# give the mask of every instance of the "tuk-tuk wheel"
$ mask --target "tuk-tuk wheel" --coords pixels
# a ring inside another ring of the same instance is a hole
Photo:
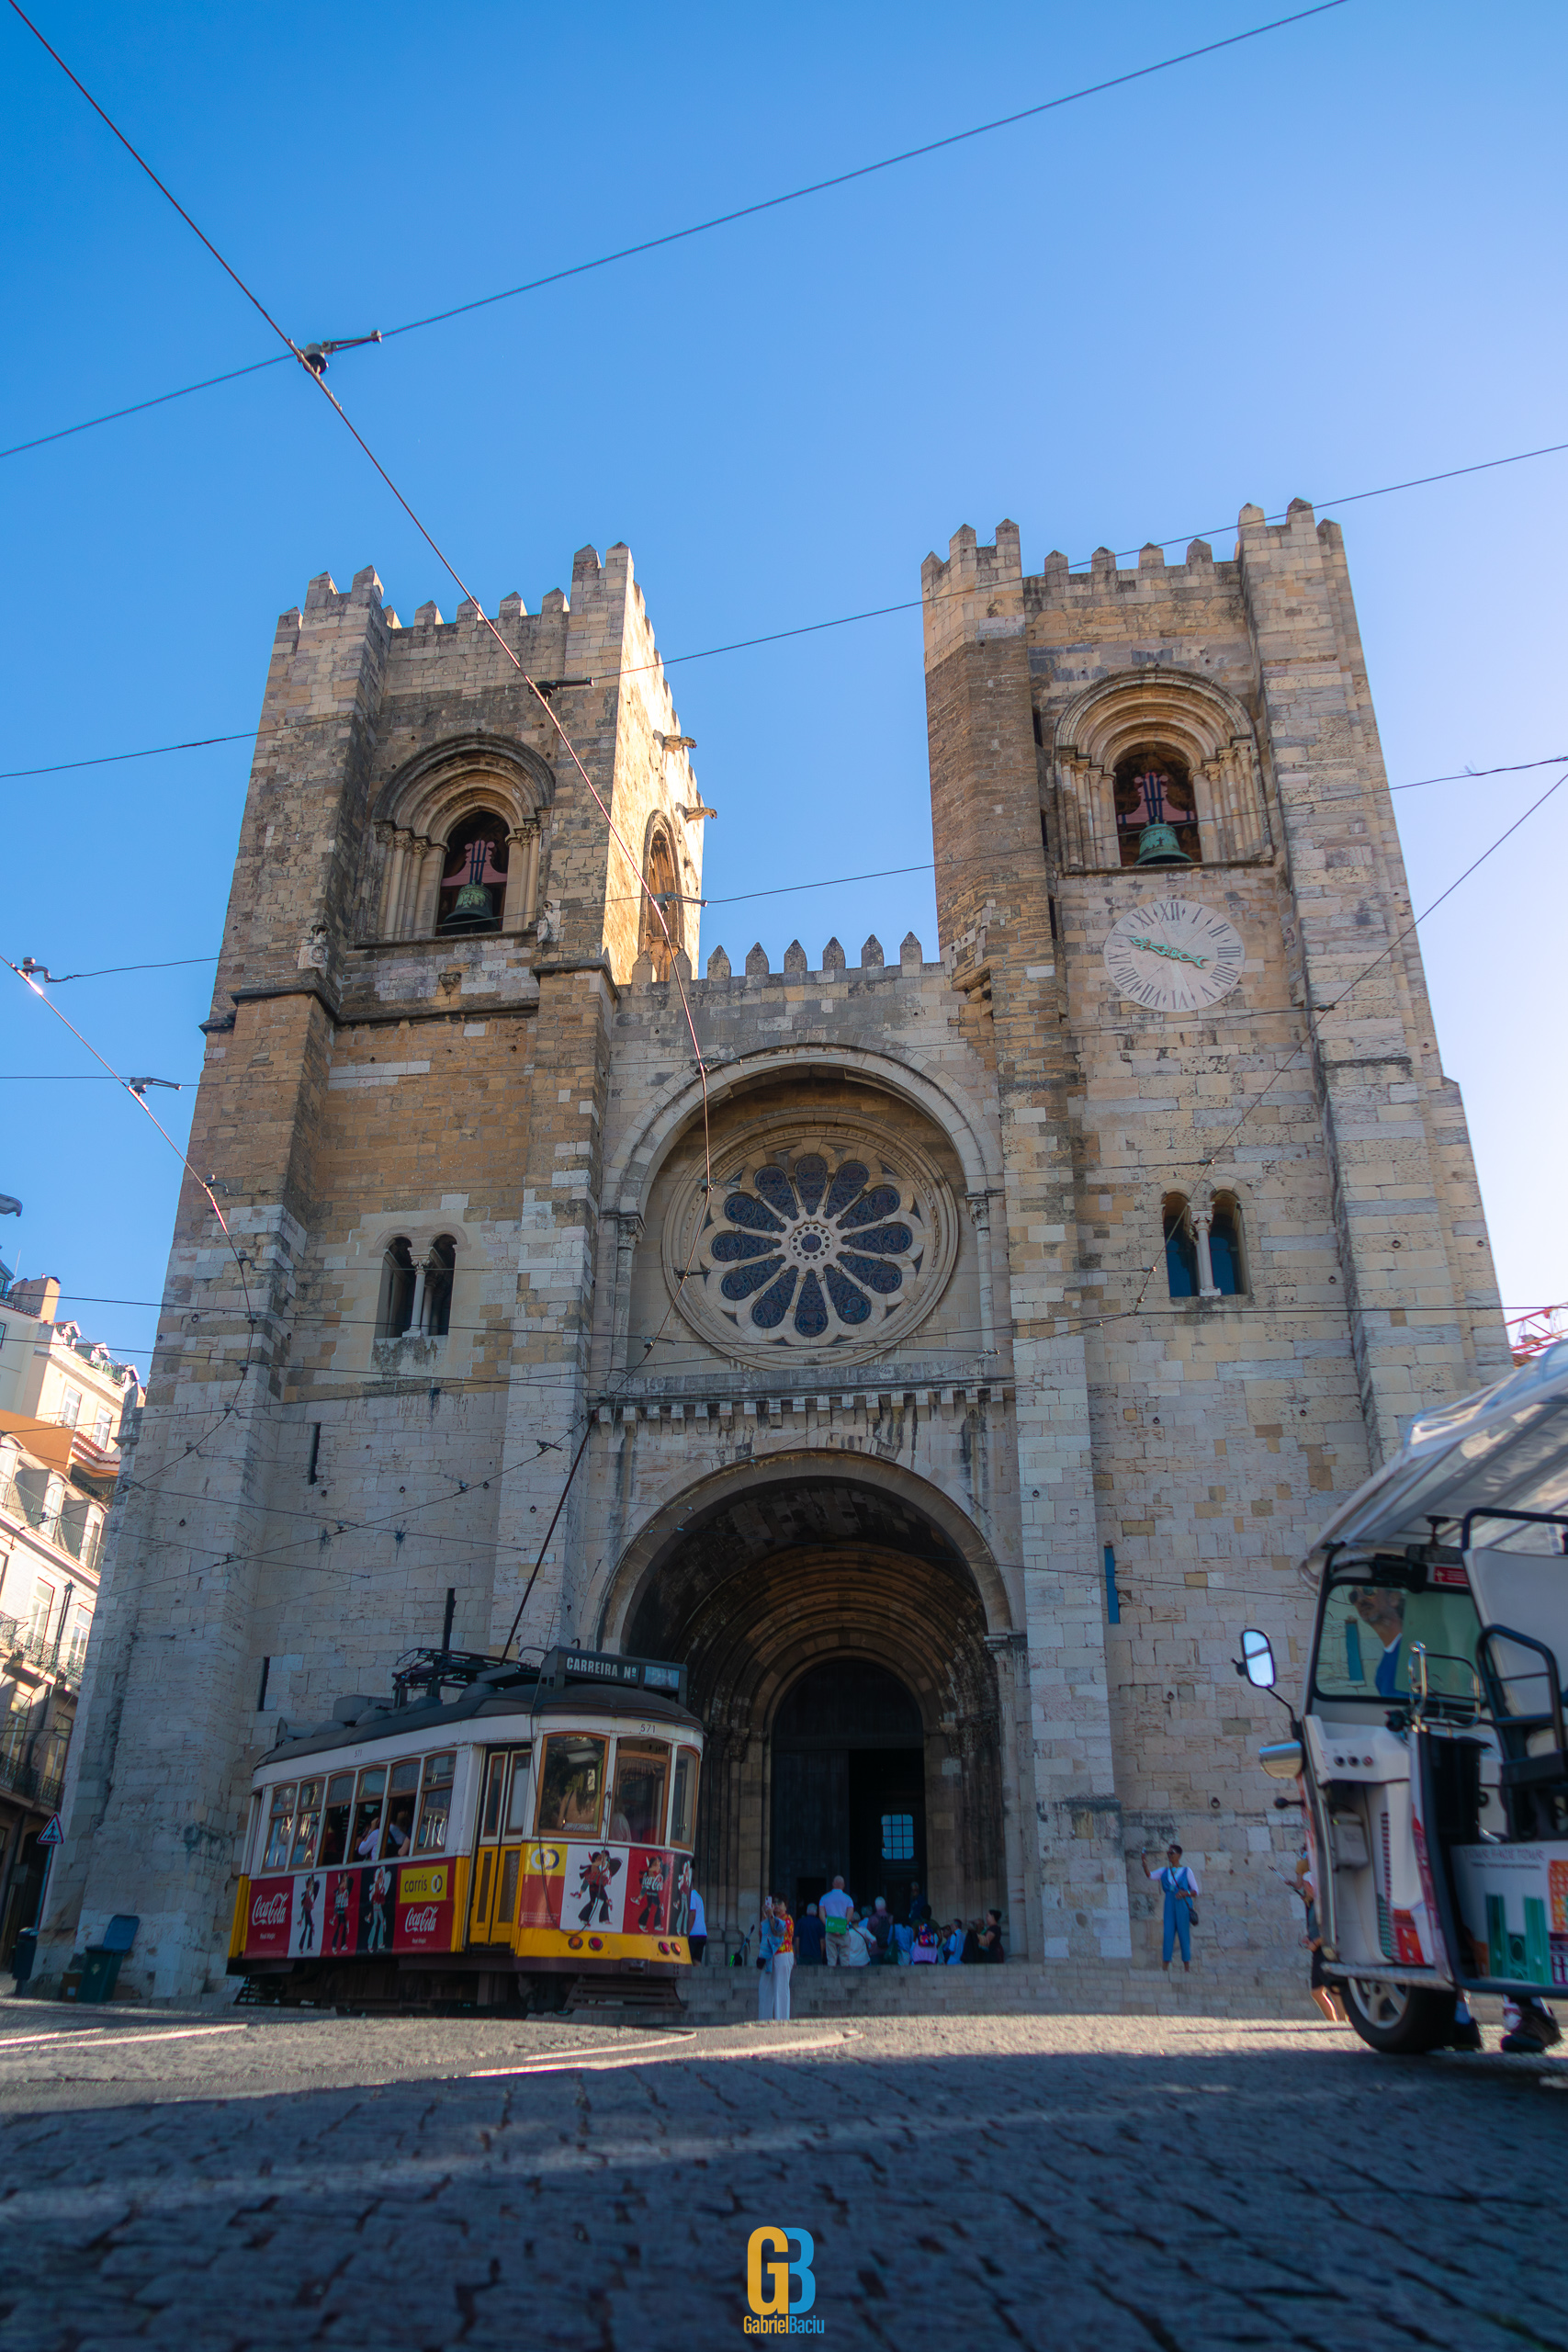
[[[1349,2021],[1359,2037],[1372,2049],[1387,2054],[1422,2054],[1445,2044],[1451,2034],[1457,1996],[1453,1992],[1405,1986],[1383,1980],[1350,1978],[1341,1986]]]

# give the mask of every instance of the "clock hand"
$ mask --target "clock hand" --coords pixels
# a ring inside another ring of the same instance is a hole
[[[1195,956],[1182,949],[1145,937],[1131,937],[1128,944],[1135,949],[1151,953],[1165,958],[1188,964],[1202,969],[1208,965],[1209,957]]]

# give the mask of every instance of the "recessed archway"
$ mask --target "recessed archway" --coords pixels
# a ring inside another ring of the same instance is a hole
[[[1013,1730],[988,1638],[1009,1623],[1003,1583],[973,1524],[923,1482],[882,1463],[851,1468],[842,1456],[790,1456],[737,1469],[671,1507],[666,1521],[631,1545],[604,1599],[602,1637],[634,1654],[677,1658],[688,1665],[690,1697],[708,1732],[697,1863],[713,1928],[748,1928],[778,1866],[795,1880],[829,1874],[822,1857],[775,1850],[774,1752],[799,1754],[800,1729],[784,1702],[810,1675],[863,1667],[868,1695],[880,1676],[903,1689],[909,1712],[892,1748],[919,1759],[918,1803],[905,1806],[920,1826],[924,1892],[943,1917],[1005,1904],[1013,1827],[1005,1792],[1015,1784]],[[861,1854],[874,1882],[850,1891],[864,1902],[889,1890],[879,1857]],[[861,1767],[857,1819],[870,1820],[875,1770]],[[795,1883],[773,1890],[799,1898]]]

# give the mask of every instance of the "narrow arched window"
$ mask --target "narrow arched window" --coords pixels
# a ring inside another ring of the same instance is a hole
[[[377,1321],[377,1339],[399,1339],[409,1330],[412,1317],[416,1272],[408,1238],[399,1236],[388,1247],[383,1262]]]
[[[1209,1249],[1214,1291],[1223,1295],[1239,1295],[1246,1288],[1240,1212],[1233,1195],[1216,1195],[1213,1207],[1209,1236]]]
[[[441,1235],[434,1241],[425,1265],[423,1308],[419,1327],[427,1337],[446,1336],[449,1329],[456,1253],[454,1238],[449,1235]]]
[[[644,876],[649,895],[643,898],[639,952],[650,958],[655,980],[668,979],[674,954],[683,947],[683,912],[676,855],[669,834],[660,824],[649,839]],[[663,917],[662,926],[649,899],[656,900]]]
[[[1164,1244],[1169,1296],[1174,1299],[1198,1296],[1199,1291],[1198,1256],[1188,1201],[1180,1194],[1167,1194],[1162,1205]]]
[[[447,842],[440,889],[438,930],[443,936],[498,930],[502,920],[506,886],[508,854],[507,830],[502,819],[491,811],[479,811],[456,827]]]
[[[1120,858],[1122,866],[1180,866],[1202,862],[1194,788],[1187,761],[1156,746],[1144,746],[1122,758],[1115,766],[1113,786]]]

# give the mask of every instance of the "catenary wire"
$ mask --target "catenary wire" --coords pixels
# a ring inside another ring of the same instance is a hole
[[[135,163],[158,189],[294,358],[332,407],[360,449],[454,582],[479,614],[480,620],[538,702],[599,810],[608,831],[641,883],[642,891],[671,952],[672,975],[679,989],[694,1051],[702,1090],[705,1153],[710,1146],[707,1072],[682,977],[674,959],[674,945],[663,908],[646,880],[638,876],[638,863],[547,696],[539,688],[495,626],[479,609],[469,587],[325,382],[324,372],[318,373],[257,296],[212,243],[146,161],[18,6],[18,0],[10,0],[13,10],[37,39]],[[248,1371],[254,1342],[254,1317],[242,1381]],[[580,1448],[565,1485],[569,1490],[582,1452]],[[711,1160],[707,1171],[711,1182]]]
[[[464,596],[473,604],[477,611],[479,610],[478,600],[473,597],[471,591],[447,558],[441,548],[404,495],[400,490],[385,468],[380,462],[352,422],[334,395],[331,391],[320,376],[309,367],[309,363],[304,360],[303,356],[285,333],[271,317],[260,301],[244,284],[238,275],[225,260],[201,231],[197,226],[190,217],[173,197],[157,175],[140,155],[130,143],[111,121],[102,107],[98,106],[96,101],[91,98],[90,94],[85,91],[85,87],[74,74],[71,73],[69,68],[64,65],[63,61],[59,58],[58,54],[44,39],[36,27],[32,26],[29,20],[17,4],[17,0],[11,0],[11,4],[15,11],[35,34],[42,45],[62,67],[75,86],[81,91],[83,96],[99,115],[106,124],[125,147],[153,182],[179,213],[207,249],[220,264],[226,273],[247,297],[270,326],[271,326],[302,367],[311,375],[312,380],[316,382],[323,393],[327,397],[344,423],[367,458],[380,476],[387,486],[420,533],[423,537],[444,569],[447,571],[457,584],[462,591]],[[480,610],[479,617],[489,628],[502,650],[513,662],[535,694],[559,735],[564,747],[577,767],[595,803],[599,808],[609,830],[617,842],[634,872],[637,872],[637,862],[635,858],[621,835],[618,827],[616,827],[609,810],[605,806],[593,783],[570,739],[557,714],[551,708],[547,697],[541,694],[532,679],[528,677],[522,665],[500,634],[499,630],[495,629],[493,625],[489,622],[488,617]],[[1442,903],[1442,899],[1452,894],[1453,889],[1457,888],[1463,880],[1468,878],[1469,875],[1477,869],[1480,864],[1483,863],[1495,848],[1501,846],[1502,842],[1510,836],[1513,831],[1517,830],[1519,825],[1528,820],[1529,816],[1532,815],[1537,808],[1544,804],[1544,799],[1549,798],[1562,782],[1568,779],[1568,771],[1565,771],[1565,776],[1559,778],[1547,794],[1517,820],[1515,825],[1510,827],[1505,834],[1499,837],[1498,842],[1494,843],[1491,849],[1483,853],[1482,858],[1475,861],[1472,867],[1466,869],[1466,873],[1454,884],[1450,886],[1450,889],[1442,894],[1442,898],[1433,902],[1433,906],[1425,911],[1428,913],[1434,910],[1436,906]],[[1425,919],[1424,917],[1414,920],[1410,925],[1395,938],[1379,957],[1373,959],[1372,964],[1366,967],[1366,971],[1357,976],[1335,1001],[1334,1006],[1325,1008],[1325,1012],[1334,1010],[1338,1004],[1342,1003],[1351,991],[1368,973],[1389,954],[1406,937],[1410,935],[1415,930],[1418,922]],[[706,1126],[706,1113],[707,1109],[706,1095],[706,1079],[705,1067],[703,1060],[700,1045],[697,1039],[694,1025],[692,1019],[689,1002],[685,1000],[685,991],[678,967],[674,967],[674,976],[682,994],[683,1008],[685,1010],[688,1025],[692,1030],[693,1041],[697,1052],[697,1065],[699,1071],[703,1078],[704,1087],[705,1133]],[[559,1502],[558,1504],[555,1517],[551,1522],[552,1530],[555,1523],[555,1520],[558,1518],[560,1510],[564,1508],[567,1493],[568,1493],[578,1464],[581,1461],[587,1446],[588,1437],[592,1430],[596,1418],[591,1410],[588,1422],[588,1427],[584,1433],[582,1441],[573,1460],[572,1468],[563,1487]],[[663,911],[651,889],[648,889],[646,884],[644,886],[649,903],[653,910],[660,927],[664,933],[667,944],[673,950],[673,945],[664,916]],[[224,1229],[227,1236],[227,1227],[222,1219],[220,1210],[219,1212],[215,1195],[210,1193],[210,1188],[207,1188],[215,1212],[219,1216],[220,1223],[223,1225]],[[249,1306],[248,1288],[244,1283],[243,1264],[237,1249],[234,1253],[240,1265],[242,1285],[246,1288],[247,1310]],[[1238,1131],[1240,1125],[1245,1123],[1246,1117],[1250,1114],[1251,1109],[1256,1107],[1256,1103],[1248,1106],[1248,1111],[1244,1113],[1242,1122],[1238,1122],[1236,1128],[1232,1130],[1232,1136]],[[1137,1312],[1142,1300],[1143,1293],[1141,1288],[1138,1300],[1134,1303],[1134,1315]],[[538,1572],[538,1567],[543,1565],[543,1551],[541,1550],[540,1557],[534,1573],[536,1577]],[[28,980],[28,985],[34,987],[35,992],[42,996],[43,990]],[[248,1350],[245,1367],[242,1370],[242,1381],[244,1375],[244,1371],[248,1369],[250,1358],[250,1354]],[[532,1577],[529,1581],[528,1591],[532,1591],[534,1579]],[[1326,0],[1329,6],[1337,5],[1337,0]],[[12,968],[17,971],[18,978],[24,977],[17,967],[13,966]],[[171,1142],[171,1148],[177,1149],[177,1146],[174,1146],[171,1138],[164,1137]],[[1213,1155],[1210,1155],[1210,1160],[1202,1164],[1211,1164]],[[1145,1281],[1144,1286],[1146,1290],[1148,1276],[1145,1276]],[[1152,1264],[1148,1273],[1152,1277],[1153,1268]],[[1256,1098],[1259,1102],[1262,1099],[1262,1094]],[[711,1182],[711,1163],[710,1161],[709,1174]],[[64,1015],[57,1015],[60,1019],[64,1020]],[[151,1118],[153,1114],[149,1111],[148,1114]],[[195,1176],[195,1171],[192,1168],[190,1172]],[[251,1344],[254,1348],[254,1335]],[[1227,1136],[1225,1140],[1229,1141],[1232,1137]],[[234,1248],[231,1240],[230,1248]],[[154,1118],[154,1125],[159,1124]],[[143,1102],[143,1109],[147,1107]],[[1264,1094],[1269,1091],[1265,1088]],[[1224,1149],[1224,1144],[1219,1148]],[[47,996],[43,1001],[48,1001]],[[80,1036],[80,1032],[75,1033]],[[109,1067],[106,1062],[106,1068]],[[650,1340],[649,1344],[650,1348],[652,1344]],[[508,1645],[510,1647],[510,1636]],[[1271,1080],[1270,1085],[1275,1081]],[[187,1160],[186,1165],[190,1166]],[[161,1128],[159,1132],[164,1132]],[[85,1043],[85,1039],[81,1041]]]
[[[883,879],[996,863],[994,852],[930,860],[891,869],[880,869],[794,885],[691,900],[705,909]],[[1556,754],[1535,760],[1460,771],[1449,775],[1387,786],[1391,792],[1415,789],[1458,781],[1472,781],[1499,775],[1527,772],[1549,764],[1562,764],[1568,754]],[[213,965],[221,960],[221,950],[214,954],[49,976],[49,985],[137,972]],[[1254,1018],[1265,1012],[1288,1012],[1301,1008],[1284,1006],[1276,1008],[1248,1008],[1228,1014],[1205,1014],[1204,1019]],[[1314,809],[1336,802],[1365,799],[1365,793],[1359,791],[1327,795],[1312,806]],[[634,894],[609,894],[605,904],[632,903],[645,895],[641,889]],[[10,1076],[24,1079],[36,1074],[20,1072]]]
[[[498,291],[459,303],[385,331],[383,342],[444,323],[846,186],[1263,37],[1341,7],[1347,0],[1318,0],[1320,4],[987,122],[658,236],[649,238]],[[0,450],[0,458],[17,455],[283,364],[283,355],[276,355]],[[42,42],[43,38],[13,0],[14,10]],[[70,76],[85,97],[89,95],[73,74]],[[55,51],[49,50],[63,71],[69,72]]]
[[[207,1434],[214,1433],[234,1410],[254,1354],[256,1319],[252,1304],[243,1255],[233,1238],[210,1182],[200,1176],[191,1160],[164,1127],[144,1098],[50,999],[45,989],[7,958],[1,958],[31,994],[38,998],[136,1102],[206,1196],[233,1257],[239,1275],[247,1325],[247,1338],[244,1360],[237,1374],[235,1396],[218,1414]],[[204,1441],[200,1436],[186,1448],[187,1454]]]
[[[1311,1034],[1273,1073],[1268,1083],[1245,1107],[1241,1116],[1216,1147],[1199,1162],[1172,1163],[1173,1168],[1210,1167],[1235,1138],[1252,1113],[1305,1050],[1319,1022],[1325,1020],[1345,1003],[1357,987],[1408,938],[1450,897],[1517,831],[1555,794],[1564,781],[1568,781],[1568,763],[1562,763],[1564,772],[1538,800],[1507,828],[1425,909],[1420,916],[1416,917],[1348,983],[1332,1002],[1312,1012],[1302,1007],[1265,1008],[1242,1017],[1277,1017],[1287,1012],[1298,1014],[1305,1021]],[[138,1301],[108,1298],[95,1299],[92,1295],[62,1293],[81,1304],[107,1303],[146,1306],[163,1311],[188,1312],[177,1302]],[[1269,1314],[1282,1313],[1325,1312],[1338,1314],[1345,1310],[1337,1306],[1314,1309],[1293,1307],[1289,1309],[1234,1310]],[[1142,1300],[1158,1261],[1151,1261],[1133,1308],[1120,1312],[1135,1313],[1140,1311]],[[326,1321],[327,1317],[315,1318],[295,1317],[288,1318],[290,1333],[313,1320]],[[657,1343],[669,1318],[668,1311],[658,1330],[647,1344],[645,1354]],[[1191,1018],[1195,1025],[1202,1025],[1210,1016],[1204,1013],[1194,1013]],[[477,1332],[493,1329],[493,1326],[456,1327],[460,1329],[470,1329]],[[705,1161],[708,1182],[712,1182],[711,1152]],[[501,1375],[493,1385],[512,1385],[516,1384]],[[1126,1022],[1113,1022],[1106,1024],[1109,1028],[1121,1029],[1126,1027]],[[1370,1312],[1379,1311],[1375,1305],[1363,1305],[1361,1311]],[[368,1321],[372,1318],[329,1318],[337,1321]],[[365,1390],[366,1395],[385,1394],[384,1389]],[[691,1269],[684,1269],[682,1277],[682,1287],[689,1274]],[[1116,1318],[1094,1317],[1088,1320],[1092,1323]],[[1432,1309],[1433,1313],[1451,1313],[1447,1309]],[[34,993],[41,994],[33,982]],[[448,1381],[440,1385],[454,1385]]]
[[[1243,1111],[1242,1116],[1212,1152],[1197,1162],[1174,1164],[1179,1167],[1206,1169],[1224,1152],[1272,1089],[1316,1039],[1317,1024],[1340,1008],[1367,977],[1391,956],[1516,832],[1568,782],[1568,766],[1537,800],[1512,823],[1418,915],[1414,917],[1328,1004],[1306,1013],[1307,1036],[1292,1053]]]
[[[1265,1087],[1257,1093],[1244,1109],[1241,1116],[1216,1147],[1199,1162],[1173,1163],[1173,1168],[1210,1167],[1235,1138],[1254,1111],[1305,1050],[1316,1030],[1317,1023],[1327,1019],[1345,1003],[1357,987],[1408,938],[1450,897],[1517,831],[1558,791],[1563,782],[1568,780],[1568,763],[1563,763],[1563,773],[1537,801],[1507,828],[1425,909],[1420,916],[1414,917],[1376,956],[1355,976],[1331,1002],[1313,1012],[1300,1007],[1267,1008],[1243,1017],[1274,1017],[1288,1012],[1299,1013],[1305,1021],[1310,1033],[1308,1038],[1293,1049],[1291,1055],[1275,1071]],[[142,1305],[164,1311],[185,1311],[177,1302],[160,1302],[103,1299],[96,1300],[88,1294],[62,1294],[82,1303],[115,1303],[131,1305]],[[1156,1260],[1151,1262],[1132,1309],[1122,1311],[1135,1314],[1140,1311],[1143,1297],[1157,1263]],[[288,1318],[290,1333],[313,1320],[328,1320],[324,1317],[316,1318],[296,1317]],[[668,1311],[658,1331],[647,1344],[645,1354],[657,1343],[669,1317]],[[1252,1310],[1272,1314],[1278,1311],[1295,1313],[1313,1311],[1302,1308],[1278,1309]],[[709,1185],[712,1182],[711,1151],[705,1161]],[[482,1332],[495,1328],[491,1326],[457,1327]],[[1197,1025],[1202,1025],[1207,1015],[1196,1013],[1191,1017]],[[339,1321],[354,1322],[359,1319],[367,1322],[372,1318],[331,1318]],[[1113,1022],[1106,1026],[1121,1029],[1127,1024],[1123,1022]],[[1337,1307],[1319,1309],[1315,1311],[1338,1313],[1343,1311]],[[503,1377],[497,1380],[496,1385],[516,1385]],[[682,1287],[689,1274],[691,1269],[684,1269],[682,1277]],[[28,981],[37,995],[43,995],[35,983]],[[1364,1306],[1362,1311],[1378,1311],[1375,1306]],[[19,978],[23,977],[16,966],[11,966]],[[386,1393],[378,1390],[368,1390],[367,1394]],[[1447,1313],[1452,1310],[1431,1310]],[[1105,1318],[1089,1318],[1097,1322]],[[81,1033],[72,1030],[79,1037]],[[89,1046],[87,1050],[96,1052]],[[65,1025],[72,1028],[68,1021]]]

